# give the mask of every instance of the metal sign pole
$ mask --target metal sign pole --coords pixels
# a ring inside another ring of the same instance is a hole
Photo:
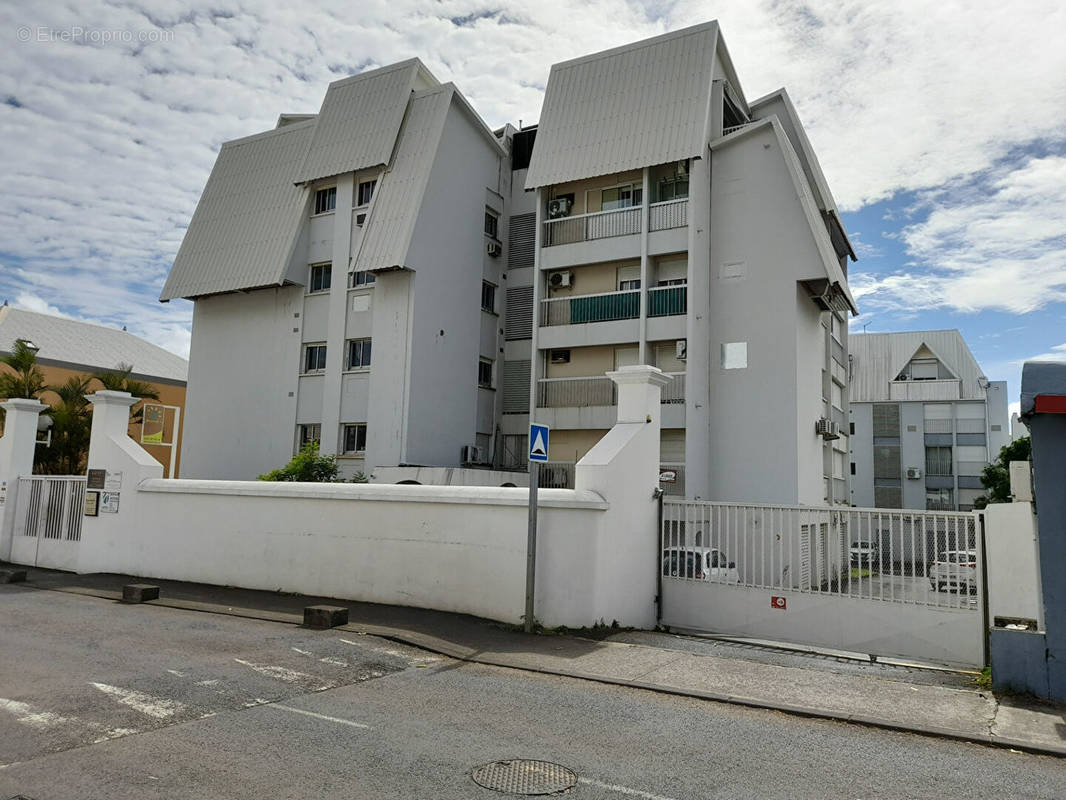
[[[534,622],[534,602],[536,558],[537,519],[539,472],[539,462],[530,460],[529,467],[529,500],[527,546],[526,583],[524,626],[525,632],[532,633]]]

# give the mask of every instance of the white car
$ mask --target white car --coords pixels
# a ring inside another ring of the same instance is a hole
[[[879,545],[875,542],[864,540],[852,542],[850,549],[850,559],[851,565],[855,567],[872,566],[878,564],[880,557],[880,552]]]
[[[927,574],[932,588],[937,591],[943,591],[946,587],[953,586],[960,592],[964,587],[971,592],[975,592],[977,588],[977,553],[974,549],[963,551],[946,551],[939,554],[936,561],[930,563]]]
[[[662,571],[663,576],[729,583],[739,583],[740,579],[735,562],[729,561],[724,553],[716,548],[708,547],[670,547],[663,550]]]

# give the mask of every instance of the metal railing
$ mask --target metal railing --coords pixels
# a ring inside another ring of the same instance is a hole
[[[849,503],[849,494],[846,479],[832,478],[833,498],[833,503]]]
[[[957,465],[957,474],[960,476],[977,477],[981,476],[988,462],[982,461],[959,461]]]
[[[598,377],[562,378],[549,378],[537,380],[537,406],[541,408],[611,406],[616,404],[616,388],[614,382],[605,376]]]
[[[956,427],[956,433],[982,434],[986,432],[986,424],[984,419],[958,419],[955,421]]]
[[[552,298],[541,301],[541,326],[547,326],[576,324],[638,318],[640,311],[640,290],[625,290],[613,292]]]
[[[18,478],[18,507],[19,519],[15,531],[24,536],[53,540],[80,541],[85,507],[85,496],[86,478],[82,476],[35,476]]]
[[[654,287],[648,289],[648,309],[647,313],[649,317],[655,317],[673,315],[679,315],[687,313],[687,285],[676,285],[674,286]]]
[[[540,465],[538,471],[538,488],[553,488],[574,489],[575,464],[571,462],[545,462]]]
[[[753,124],[754,120],[752,121],[746,122],[739,125],[724,127],[722,135],[724,136],[734,132],[742,129],[751,124]]]
[[[665,373],[673,379],[661,388],[661,404],[684,404],[685,398],[686,373],[680,372],[675,373]]]
[[[907,604],[977,611],[981,577],[980,552],[975,514],[822,507],[750,505],[670,500],[664,502],[661,544],[662,553],[696,552],[696,548],[716,548],[722,566],[734,566],[698,576],[692,568],[664,572],[664,579],[712,581],[771,590],[790,590]]]
[[[950,419],[925,419],[923,427],[926,434],[949,434],[953,432],[953,421]]]
[[[687,218],[688,198],[679,199],[654,203],[649,206],[649,231],[656,231],[683,227],[687,226]]]
[[[544,238],[543,246],[560,245],[640,233],[642,205],[559,218],[545,221]]]

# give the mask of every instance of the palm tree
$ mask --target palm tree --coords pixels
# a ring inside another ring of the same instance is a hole
[[[35,471],[44,474],[80,474],[84,472],[91,430],[91,412],[85,395],[90,392],[91,377],[86,375],[70,377],[64,384],[51,388],[59,399],[50,406],[49,414],[53,420],[51,444],[48,448],[38,447]]]
[[[0,372],[0,396],[6,399],[19,398],[34,399],[49,388],[46,384],[43,373],[36,363],[36,351],[24,340],[17,340],[11,353],[0,358],[0,362],[9,368],[10,372]]]
[[[91,375],[107,390],[128,392],[141,400],[159,400],[159,394],[151,384],[130,377],[134,365],[121,363],[114,369],[97,372]],[[139,422],[143,417],[143,403],[137,403],[131,409],[131,422]]]

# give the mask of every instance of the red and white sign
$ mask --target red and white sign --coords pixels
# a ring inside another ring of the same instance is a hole
[[[787,609],[787,599],[783,596],[771,596],[771,607],[774,609],[778,609],[783,610]]]

